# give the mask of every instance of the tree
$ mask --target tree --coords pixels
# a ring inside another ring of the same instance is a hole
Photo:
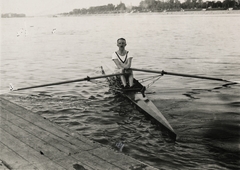
[[[192,7],[192,5],[191,0],[186,0],[185,2],[186,8],[191,9]]]
[[[164,8],[164,3],[161,1],[157,1],[156,4],[156,10],[159,11],[163,10]]]
[[[176,9],[180,9],[181,7],[181,2],[179,0],[175,0],[175,7]]]
[[[155,11],[157,9],[157,5],[159,4],[157,1],[153,0],[145,0],[140,2],[140,6],[142,10],[148,10],[146,9],[153,11]]]
[[[73,12],[74,15],[80,14],[81,12],[81,10],[79,9],[74,9]]]
[[[222,8],[222,2],[221,1],[217,1],[216,4],[216,8]]]
[[[224,0],[223,3],[223,7],[226,9],[230,8],[229,7],[230,0]]]
[[[192,0],[192,7],[195,8],[196,8],[197,4],[197,0]]]
[[[107,7],[108,12],[109,11],[113,11],[115,8],[116,7],[112,4],[108,4]]]
[[[236,7],[237,4],[235,0],[231,0],[229,3],[229,7],[233,8]]]
[[[126,7],[124,3],[119,3],[121,4],[117,5],[116,9],[122,11],[122,10],[126,10]]]
[[[169,0],[169,9],[174,9],[174,0]]]

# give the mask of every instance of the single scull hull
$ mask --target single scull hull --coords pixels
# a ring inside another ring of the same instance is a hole
[[[144,112],[144,113],[149,115],[153,118],[163,127],[167,130],[168,130],[170,136],[174,138],[176,138],[176,134],[175,132],[169,123],[163,115],[153,103],[153,102],[146,97],[147,96],[143,97],[143,95],[139,92],[130,91],[128,92],[121,92],[120,94],[128,99],[133,104],[139,108],[137,109],[139,109]],[[109,77],[107,79],[110,84],[113,80]],[[105,74],[105,69],[104,71],[102,66],[102,73]]]

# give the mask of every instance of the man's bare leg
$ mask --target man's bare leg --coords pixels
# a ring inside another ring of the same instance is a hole
[[[133,79],[133,74],[130,74],[128,79],[129,83],[129,85],[131,88],[134,84],[133,81],[134,77]]]
[[[124,87],[126,87],[127,84],[125,76],[121,75],[121,77],[120,75],[121,81]]]

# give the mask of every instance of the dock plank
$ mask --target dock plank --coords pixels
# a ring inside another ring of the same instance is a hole
[[[76,161],[76,159],[71,157],[64,157],[66,158],[57,159],[57,160],[59,164],[59,165],[63,166],[68,170],[78,170],[76,169],[85,170],[94,170],[97,168],[92,168],[94,167],[90,165],[90,166],[87,164],[79,160]]]
[[[6,165],[4,166],[9,168],[7,169],[22,169],[25,165],[29,165],[29,162],[14,151],[9,148],[1,142],[0,143],[0,152],[1,150],[0,156],[0,160],[2,160],[4,165]],[[1,130],[0,128],[0,133],[2,134]],[[33,166],[31,164],[31,166],[33,170]],[[7,164],[6,161],[3,160],[7,160]]]
[[[114,164],[110,162],[109,161],[109,160],[102,159],[101,157],[94,155],[86,151],[84,152],[83,152],[73,155],[74,157],[75,158],[79,160],[85,164],[86,164],[94,169],[112,170],[114,169],[117,170],[125,170],[121,167],[119,167]]]
[[[44,141],[22,129],[8,121],[4,121],[4,122],[0,127],[1,128],[5,131],[19,140],[35,150],[40,154],[40,153],[45,155],[47,157],[52,160],[57,159],[59,156],[62,157],[69,155],[65,152],[50,145],[49,144],[49,143]],[[52,154],[53,151],[56,154]]]
[[[14,124],[8,121],[3,119],[4,123],[1,124],[0,127],[8,133],[12,135],[19,140],[35,150],[39,153],[43,154],[45,156],[52,161],[59,164],[60,159],[61,160],[67,160],[71,157],[71,164],[76,164],[77,161],[80,160],[83,162],[82,165],[85,165],[93,168],[100,167],[104,169],[109,168],[115,168],[111,164],[101,159],[98,159],[97,157],[87,153],[88,152],[80,153],[82,151],[75,146],[75,152],[73,153],[69,152],[69,148],[65,147],[64,152],[61,147],[59,148],[55,148],[55,146],[49,145],[49,143],[38,138],[38,137],[31,134],[26,131],[25,131]],[[69,165],[63,162],[62,162],[61,166],[67,169],[69,169]],[[92,161],[97,159],[97,162]],[[90,162],[85,160],[91,160]]]
[[[23,125],[25,123],[23,119],[16,119],[11,113],[6,110],[3,111],[1,115],[3,121],[0,126],[1,128],[11,134],[19,140],[34,149],[38,152],[43,154],[47,157],[54,162],[60,163],[60,159],[62,164],[60,165],[67,169],[73,168],[63,160],[69,160],[69,157],[73,157],[70,159],[72,160],[70,165],[73,165],[80,166],[80,164],[75,162],[78,162],[77,159],[82,161],[81,166],[86,166],[89,170],[91,166],[93,169],[100,168],[105,169],[109,168],[112,169],[112,168],[116,169],[115,166],[101,159],[100,160],[92,155],[87,153],[79,154],[80,151],[81,153],[81,149],[76,146],[70,148],[72,152],[73,151],[75,151],[75,153],[73,152],[72,153],[68,150],[69,148],[61,146],[57,148],[54,148],[57,146],[52,143],[53,146],[49,145],[48,141],[40,140],[39,135],[35,136],[36,135],[31,134],[17,126],[18,125],[22,126],[21,121],[23,121]],[[29,128],[31,132],[34,132],[35,128]],[[5,116],[7,112],[8,116],[8,120],[6,120],[4,114]],[[17,125],[14,124],[10,121],[13,121],[14,119],[14,123],[18,122]],[[25,128],[26,128],[30,126],[26,126]],[[69,154],[71,155],[73,156],[69,156]],[[56,141],[53,142],[57,142],[57,139]]]
[[[143,169],[145,170],[156,169],[152,167],[128,156],[114,150],[108,147],[93,141],[81,135],[77,132],[60,126],[26,109],[0,97],[0,131],[1,135],[0,142],[0,148],[2,152],[0,154],[0,160],[6,163],[12,169],[41,169],[45,170],[60,169],[65,169],[74,170],[79,169],[86,170],[84,169],[93,170],[97,169],[104,170],[110,169],[108,170]]]
[[[64,139],[68,141],[72,144],[77,144],[81,141],[92,147],[92,149],[95,148],[101,147],[102,145],[98,143],[92,141],[83,136],[80,135],[76,132],[64,129],[64,128],[54,123],[49,121],[38,115],[34,114],[30,111],[20,106],[14,104],[2,98],[0,98],[2,104],[1,105],[2,109],[8,110],[8,111],[17,116],[17,118],[15,117],[14,119],[19,119],[20,118],[24,119],[50,133],[55,134],[55,135]],[[8,115],[7,114],[6,119],[13,119],[10,115]]]
[[[30,122],[20,118],[6,110],[1,114],[2,119],[7,123],[8,122],[13,124],[31,134],[37,138],[38,138],[52,146],[53,146],[58,149],[63,151],[68,154],[70,153],[74,153],[77,150],[83,150],[83,151],[92,149],[92,146],[88,145],[85,145],[85,143],[81,141],[78,142],[78,146],[74,145],[67,140],[64,139],[43,129],[40,127],[35,125]],[[8,118],[6,120],[6,116],[7,114]]]
[[[29,165],[33,165],[39,169],[50,169],[48,170],[55,169],[64,169],[64,168],[50,160],[43,155],[42,155],[38,152],[32,148],[28,146],[24,143],[20,141],[16,138],[5,131],[3,130],[1,130],[1,142],[5,145],[9,147],[9,148],[17,153],[23,158],[29,162]],[[3,160],[7,162],[9,161],[7,160]]]
[[[89,151],[91,153],[96,156],[101,155],[102,158],[108,160],[114,164],[115,165],[124,169],[143,169],[145,170],[152,169],[152,167],[148,167],[148,166],[141,163],[139,162],[137,165],[135,159],[131,158],[132,157],[127,157],[118,152],[114,152],[110,153],[107,151],[107,148],[99,148]]]

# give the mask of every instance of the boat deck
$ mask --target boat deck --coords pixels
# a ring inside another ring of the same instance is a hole
[[[122,153],[88,139],[74,131],[58,125],[32,112],[5,99],[0,97],[0,148],[1,152],[0,155],[0,169],[19,169],[17,170],[36,169],[50,170],[57,169],[79,170],[92,169],[101,169],[105,170],[109,169],[113,170],[118,169],[132,169],[130,170],[139,169],[150,170],[154,168]]]

